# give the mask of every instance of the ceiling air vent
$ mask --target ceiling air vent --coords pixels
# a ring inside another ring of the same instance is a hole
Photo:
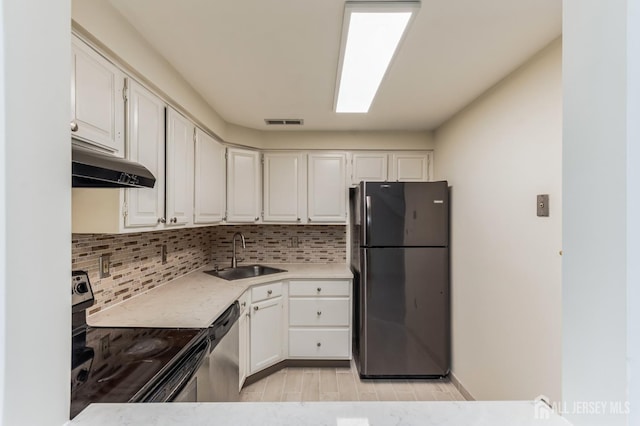
[[[266,119],[264,120],[267,125],[302,125],[304,124],[304,120],[302,119]]]

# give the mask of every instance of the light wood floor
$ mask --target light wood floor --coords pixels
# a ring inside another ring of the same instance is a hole
[[[448,380],[360,380],[352,361],[351,368],[285,368],[261,380],[243,388],[240,397],[240,401],[263,402],[290,401],[442,401],[464,401],[463,397],[453,384]]]

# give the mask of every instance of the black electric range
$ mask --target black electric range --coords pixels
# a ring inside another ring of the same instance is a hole
[[[168,400],[169,396],[158,397],[158,392],[169,392],[165,389],[159,390],[164,381],[166,389],[167,377],[178,377],[181,369],[186,371],[187,360],[193,364],[197,352],[206,354],[208,346],[206,329],[120,328],[90,327],[86,325],[85,309],[93,304],[93,297],[87,274],[80,272],[74,272],[72,278],[73,317],[71,375],[71,402],[70,417],[74,417],[90,403],[112,403],[158,401]],[[175,389],[183,383],[170,383]]]

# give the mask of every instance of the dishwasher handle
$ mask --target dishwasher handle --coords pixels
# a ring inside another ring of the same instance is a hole
[[[240,311],[239,302],[236,300],[224,313],[219,316],[209,328],[209,338],[211,342],[211,351],[219,342],[229,331],[237,321],[239,318]]]

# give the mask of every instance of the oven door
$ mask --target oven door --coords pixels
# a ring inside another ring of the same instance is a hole
[[[197,399],[197,373],[203,365],[208,364],[208,358],[211,344],[209,339],[204,339],[178,361],[173,368],[170,369],[161,380],[146,393],[138,402],[167,402],[182,401],[186,402],[191,401],[195,402]]]

